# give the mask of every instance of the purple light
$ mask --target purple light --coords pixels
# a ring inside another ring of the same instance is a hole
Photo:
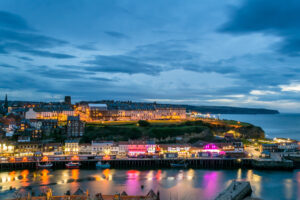
[[[215,150],[219,148],[214,144],[208,144],[204,146],[204,149],[209,150]]]

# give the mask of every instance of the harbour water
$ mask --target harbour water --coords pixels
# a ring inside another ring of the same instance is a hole
[[[229,184],[232,179],[250,180],[254,197],[259,197],[265,200],[272,199],[300,199],[300,171],[275,171],[237,170],[195,170],[191,169],[181,170],[170,169],[152,170],[115,170],[111,169],[101,170],[81,170],[77,169],[67,170],[55,170],[53,171],[44,169],[44,170],[31,171],[25,170],[20,171],[0,172],[0,186],[2,186],[0,197],[2,199],[14,197],[14,192],[9,190],[10,186],[18,189],[23,187],[29,191],[33,191],[37,194],[47,187],[51,187],[55,195],[63,194],[68,190],[75,192],[79,187],[84,190],[88,189],[90,194],[94,194],[100,192],[104,194],[113,194],[124,191],[131,195],[146,194],[151,188],[155,191],[159,190],[161,199],[167,199],[184,200],[182,199],[194,200],[199,199],[208,200],[212,199]],[[144,186],[143,190],[140,185]]]
[[[292,114],[282,113],[284,114],[264,115],[220,115],[221,120],[222,119],[229,119],[236,120],[244,122],[246,122],[262,127],[266,134],[266,137],[270,138],[279,137],[284,137],[293,139],[300,140],[300,114]]]

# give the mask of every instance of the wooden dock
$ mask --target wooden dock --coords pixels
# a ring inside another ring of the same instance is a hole
[[[252,159],[221,158],[199,158],[177,159],[166,159],[142,158],[138,159],[130,158],[125,159],[121,159],[101,160],[102,162],[106,162],[110,164],[111,168],[120,169],[138,169],[140,168],[147,169],[170,168],[171,163],[181,162],[180,161],[188,164],[188,168],[201,169],[236,169],[240,168],[247,169],[253,169],[258,168],[257,161]],[[30,161],[26,162],[0,162],[0,171],[12,170],[31,169],[36,169],[37,161]],[[95,168],[96,162],[100,161],[99,159],[91,158],[92,159],[78,160],[81,164],[80,168],[91,169]],[[61,169],[65,168],[66,163],[70,162],[70,160],[49,160],[49,162],[53,163],[53,169]],[[293,163],[289,162],[290,163],[277,164],[275,169],[292,169]],[[274,169],[273,165],[264,165],[264,169]],[[264,163],[259,162],[259,165]],[[286,164],[289,167],[285,167]]]

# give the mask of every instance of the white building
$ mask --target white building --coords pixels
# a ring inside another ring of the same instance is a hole
[[[79,154],[82,154],[87,155],[92,154],[92,145],[88,143],[84,143],[86,144],[80,144],[79,147]]]
[[[79,140],[66,140],[65,143],[65,150],[64,150],[66,154],[78,154],[79,150]]]
[[[114,144],[114,142],[112,141],[92,141],[92,154],[95,155],[107,155],[111,154],[112,147]]]
[[[43,111],[39,111],[37,112],[32,109],[34,108],[30,108],[25,114],[25,119],[58,119],[62,121],[66,121],[68,116],[75,116],[75,111],[73,110],[59,110]]]

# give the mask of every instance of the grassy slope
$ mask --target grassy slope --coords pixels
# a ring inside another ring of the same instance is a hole
[[[157,139],[162,142],[174,141],[177,136],[187,137],[194,141],[196,138],[204,140],[211,140],[213,134],[220,135],[230,130],[233,130],[241,132],[241,136],[247,138],[251,138],[264,137],[263,131],[259,128],[247,123],[243,123],[231,120],[208,120],[186,121],[181,121],[172,120],[168,121],[150,121],[150,125],[143,127],[139,126],[138,122],[134,122],[130,121],[126,122],[116,122],[94,123],[87,124],[86,128],[86,132],[81,142],[89,142],[97,138],[103,140],[126,141],[129,139],[140,139],[144,138],[148,139],[153,138]],[[248,132],[252,135],[247,136]]]

